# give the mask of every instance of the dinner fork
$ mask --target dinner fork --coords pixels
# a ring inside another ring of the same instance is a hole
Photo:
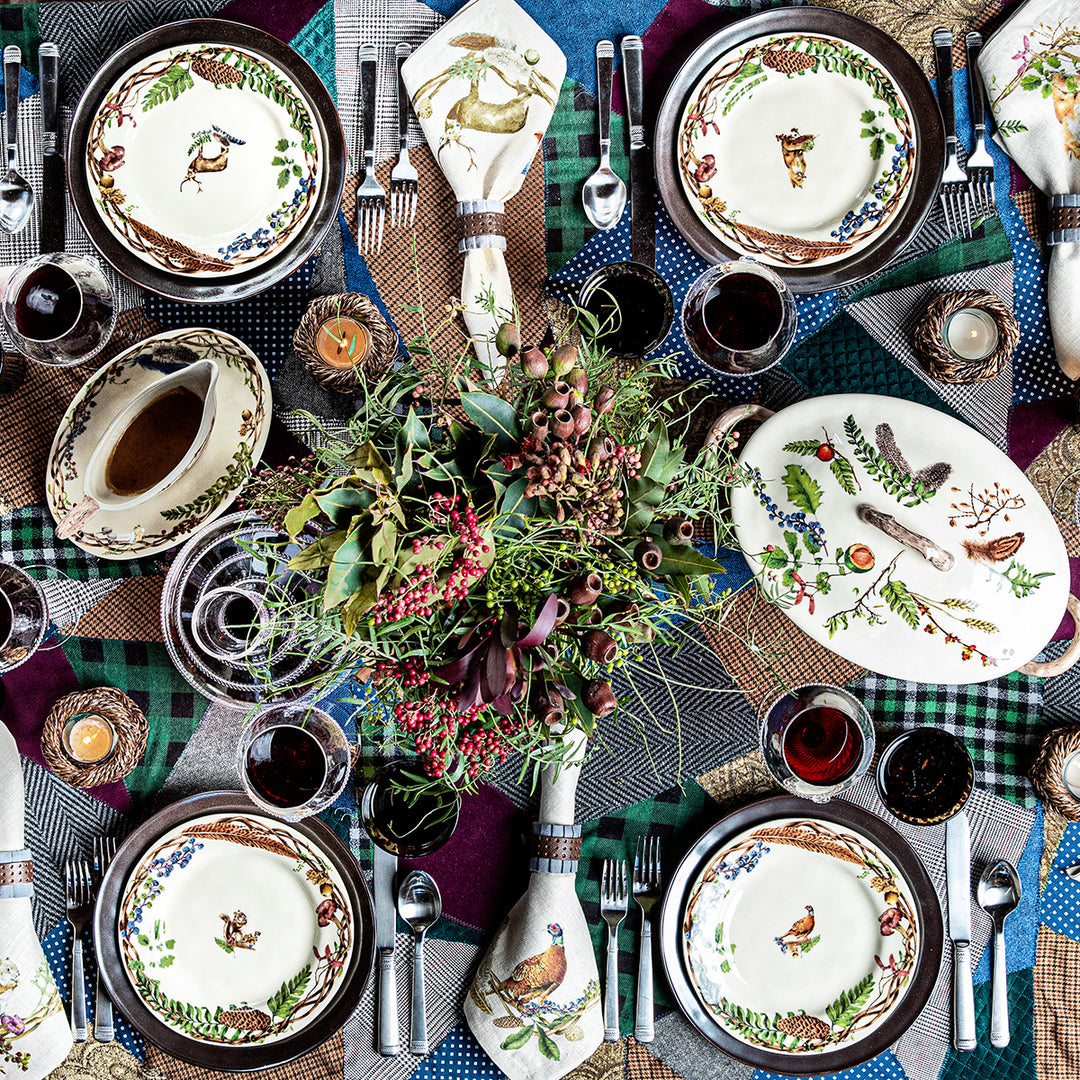
[[[933,34],[933,42],[935,49],[939,99],[946,139],[946,162],[940,190],[940,198],[949,232],[954,238],[971,232],[971,199],[966,172],[958,160],[958,143],[955,118],[952,59],[953,37],[951,30],[939,27]],[[961,219],[962,212],[966,227]]]
[[[639,837],[635,853],[632,889],[634,900],[642,910],[642,926],[640,942],[636,993],[635,1036],[639,1042],[652,1042],[654,1037],[653,1014],[653,989],[651,928],[651,911],[660,897],[660,864],[659,837]]]
[[[101,966],[99,957],[96,982],[94,1020],[94,1034],[96,1041],[101,1043],[114,1041],[115,1036],[113,1018],[113,1005],[104,987],[101,972]],[[96,893],[117,849],[117,841],[115,837],[95,837],[93,844],[93,886]]]
[[[965,41],[971,117],[973,128],[974,149],[967,162],[968,178],[977,213],[983,216],[996,215],[996,203],[994,191],[993,161],[985,146],[985,116],[984,89],[978,62],[983,42],[981,33],[974,31],[967,33]]]
[[[93,908],[91,875],[89,866],[85,860],[69,860],[66,865],[65,886],[66,916],[73,931],[72,966],[72,1031],[75,1042],[86,1042],[87,1034],[83,944],[81,936],[92,914]]]
[[[378,254],[381,250],[386,202],[386,193],[375,175],[376,137],[376,80],[377,68],[376,49],[374,45],[362,45],[359,50],[359,59],[361,86],[364,168],[363,180],[357,191],[357,208],[361,248],[365,255]]]
[[[618,951],[617,930],[627,914],[628,902],[627,866],[625,860],[604,860],[601,888],[601,914],[608,927],[604,1012],[604,1041],[617,1042],[619,1037]]]
[[[391,226],[414,224],[418,194],[418,172],[409,159],[407,141],[409,106],[409,95],[401,76],[401,68],[413,49],[408,43],[402,42],[396,46],[398,77],[398,120],[400,141],[398,158],[390,174]]]

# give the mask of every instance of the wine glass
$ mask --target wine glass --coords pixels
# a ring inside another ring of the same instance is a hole
[[[71,366],[84,362],[99,352],[108,340],[115,322],[115,310],[112,290],[99,264],[88,258],[62,252],[40,255],[12,269],[0,295],[0,310],[6,331],[17,349],[32,360],[52,366]]]
[[[412,759],[395,759],[380,768],[365,788],[361,800],[360,819],[373,842],[392,854],[409,858],[421,857],[431,854],[449,840],[457,826],[461,803],[460,794],[447,783],[423,778],[422,764]]]

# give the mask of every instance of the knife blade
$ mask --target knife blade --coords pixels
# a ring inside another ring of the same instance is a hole
[[[646,144],[643,116],[644,93],[643,76],[643,45],[640,36],[632,35],[621,38],[620,45],[630,133],[629,165],[631,198],[631,258],[650,267],[655,268],[655,216],[653,186],[654,181],[651,152]]]
[[[42,117],[42,155],[43,177],[38,251],[42,254],[65,251],[66,185],[65,168],[59,129],[58,90],[58,47],[52,43],[41,43],[38,51]]]
[[[970,849],[968,823],[965,812],[961,810],[946,823],[946,865],[949,936],[953,943],[953,978],[952,989],[953,1023],[953,1045],[959,1051],[971,1051],[977,1046],[970,949],[971,925]]]
[[[397,1012],[397,992],[394,956],[396,925],[396,906],[394,890],[394,879],[397,868],[397,858],[373,843],[373,870],[376,925],[375,938],[379,970],[379,992],[377,1012],[379,1052],[385,1056],[396,1056],[399,1052],[399,1032]]]

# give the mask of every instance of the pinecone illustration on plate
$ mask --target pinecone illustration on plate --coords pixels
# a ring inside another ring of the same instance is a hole
[[[191,62],[191,71],[212,84],[222,85],[239,83],[243,77],[242,73],[234,67],[204,55],[199,55]]]
[[[807,69],[813,66],[815,62],[814,58],[805,53],[788,50],[774,50],[763,53],[761,57],[762,63],[771,68],[785,74],[790,74]]]
[[[221,1011],[216,1018],[219,1023],[235,1029],[259,1032],[269,1031],[271,1024],[271,1017],[266,1013],[260,1010],[247,1008]]]
[[[802,1014],[793,1016],[780,1018],[776,1024],[777,1029],[784,1033],[806,1041],[828,1038],[831,1030],[829,1025],[818,1017]]]

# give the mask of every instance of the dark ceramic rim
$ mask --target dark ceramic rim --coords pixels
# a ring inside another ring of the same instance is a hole
[[[974,787],[974,764],[970,752],[961,740],[951,733],[936,727],[921,727],[902,732],[886,744],[881,752],[875,772],[875,779],[878,796],[889,813],[898,819],[912,825],[927,826],[942,823],[955,816],[966,806]],[[945,812],[931,817],[920,817],[901,813],[894,809],[885,798],[883,780],[885,766],[897,748],[913,740],[924,738],[926,732],[933,732],[935,736],[952,741],[962,752],[966,758],[968,774],[965,790],[961,799]]]
[[[762,1070],[783,1075],[817,1075],[838,1072],[865,1063],[884,1051],[908,1030],[927,1003],[941,968],[943,944],[943,923],[939,898],[918,855],[895,829],[875,814],[843,799],[815,805],[794,796],[782,796],[757,802],[725,817],[705,832],[683,857],[666,890],[660,918],[660,954],[673,995],[687,1019],[708,1040],[735,1059]],[[812,1055],[786,1054],[755,1047],[735,1038],[717,1023],[699,1002],[682,956],[680,937],[683,913],[691,884],[715,851],[730,838],[750,828],[779,818],[815,819],[852,828],[872,840],[900,870],[911,888],[918,924],[922,932],[920,952],[912,980],[902,1001],[875,1030],[857,1043],[835,1050]]]
[[[740,20],[710,36],[683,64],[665,95],[657,121],[655,139],[655,168],[660,196],[678,231],[697,253],[710,262],[731,261],[747,254],[726,244],[700,221],[682,188],[677,169],[678,122],[688,96],[718,56],[754,38],[793,30],[837,36],[859,47],[884,67],[907,101],[915,131],[917,154],[911,190],[905,203],[877,239],[847,259],[817,267],[787,267],[764,263],[785,280],[793,292],[801,294],[822,292],[866,279],[889,264],[911,242],[933,208],[944,166],[945,139],[939,106],[921,66],[890,36],[864,20],[829,8],[799,7],[762,12]]]
[[[111,55],[92,78],[77,105],[70,129],[66,180],[73,205],[95,248],[113,269],[137,285],[163,297],[190,303],[221,303],[239,300],[261,292],[292,273],[315,252],[337,215],[345,180],[346,148],[340,120],[332,98],[318,74],[294,49],[270,34],[249,26],[221,19],[195,19],[173,22],[145,33]],[[213,43],[248,48],[272,62],[297,85],[310,105],[326,157],[320,164],[323,175],[316,202],[294,238],[281,253],[246,271],[226,278],[193,278],[172,274],[138,257],[119,241],[99,215],[86,180],[83,154],[92,121],[112,84],[129,68],[154,52],[176,46]]]
[[[372,969],[374,952],[374,909],[370,893],[355,858],[330,827],[317,818],[285,823],[267,814],[239,792],[202,793],[173,803],[143,823],[123,842],[101,884],[93,922],[93,940],[100,971],[110,997],[124,1017],[151,1042],[174,1057],[193,1065],[228,1072],[256,1071],[284,1064],[319,1046],[341,1028],[360,1000]],[[163,1023],[140,998],[125,973],[120,954],[117,919],[123,888],[136,862],[161,835],[180,824],[211,813],[244,813],[287,825],[316,845],[340,874],[354,914],[354,945],[351,960],[341,975],[333,1002],[315,1021],[294,1035],[263,1046],[233,1046],[190,1039]]]
[[[675,318],[675,307],[674,298],[670,288],[662,276],[651,266],[632,260],[621,260],[604,265],[591,272],[581,286],[578,296],[578,306],[584,308],[587,300],[600,285],[595,280],[605,275],[622,276],[626,275],[639,277],[655,285],[664,303],[664,316],[661,330],[640,353],[642,357],[657,348],[667,337]],[[608,346],[603,346],[616,358],[638,358],[639,353],[621,353]]]

